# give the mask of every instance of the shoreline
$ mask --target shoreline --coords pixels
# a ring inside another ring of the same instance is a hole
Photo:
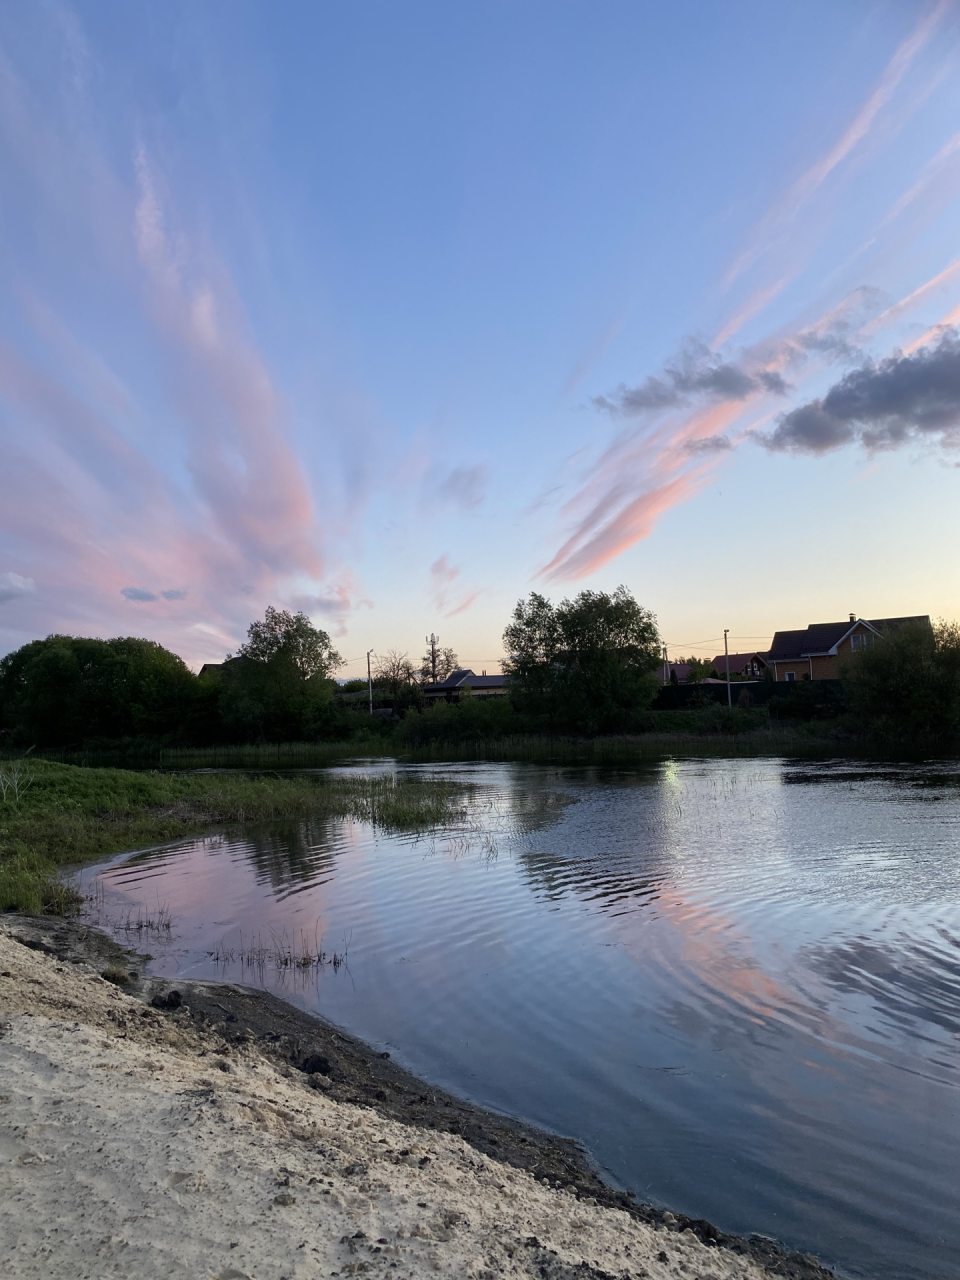
[[[303,1100],[346,1115],[360,1108],[380,1125],[403,1126],[421,1144],[452,1142],[550,1196],[562,1196],[569,1206],[568,1217],[588,1212],[602,1222],[612,1214],[634,1224],[636,1231],[652,1233],[660,1247],[640,1265],[614,1273],[597,1268],[584,1256],[572,1272],[546,1257],[551,1251],[533,1231],[520,1253],[531,1266],[508,1274],[592,1277],[679,1275],[664,1247],[697,1254],[695,1269],[685,1260],[679,1272],[704,1276],[783,1277],[787,1280],[822,1280],[834,1274],[810,1255],[790,1251],[764,1235],[738,1236],[718,1230],[710,1223],[639,1202],[632,1195],[606,1184],[578,1143],[476,1105],[433,1086],[396,1065],[391,1058],[322,1019],[299,1010],[268,993],[225,983],[155,979],[145,975],[146,957],[113,941],[99,930],[62,918],[0,915],[0,942],[10,939],[24,949],[26,960],[53,966],[84,986],[92,1002],[99,988],[108,987],[110,998],[201,1046],[201,1057],[213,1056],[224,1081],[253,1058]],[[378,1269],[378,1254],[364,1259],[360,1270]],[[420,1156],[417,1165],[424,1170],[436,1157]],[[0,1018],[9,1016],[0,999]],[[6,975],[0,973],[0,998]]]

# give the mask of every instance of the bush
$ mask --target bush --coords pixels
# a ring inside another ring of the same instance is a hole
[[[933,755],[950,753],[960,746],[960,626],[942,621],[932,628],[923,623],[905,624],[886,635],[851,662],[843,676],[853,728],[875,746],[898,755]]]

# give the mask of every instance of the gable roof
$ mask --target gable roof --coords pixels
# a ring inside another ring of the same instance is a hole
[[[757,659],[765,665],[769,656],[764,652],[757,651],[748,653],[738,653],[720,654],[714,657],[711,665],[719,672],[724,672],[728,656],[731,671],[738,671]]]
[[[508,677],[502,674],[494,675],[477,675],[470,669],[458,669],[454,670],[443,682],[429,683],[424,686],[425,691],[434,693],[455,691],[456,689],[471,688],[475,689],[504,687],[508,681]]]
[[[869,620],[857,618],[836,622],[811,624],[801,630],[778,631],[774,635],[768,656],[769,661],[788,661],[811,656],[835,655],[839,645],[858,627],[864,627],[878,635],[906,624],[930,624],[929,616],[919,615],[907,617]]]
[[[472,669],[457,668],[450,673],[445,679],[431,686],[437,689],[453,689],[460,686],[465,678],[473,675]]]

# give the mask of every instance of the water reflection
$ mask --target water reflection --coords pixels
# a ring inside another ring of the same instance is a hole
[[[960,807],[956,768],[895,769],[787,762],[675,762],[638,771],[462,764],[413,770],[380,761],[378,768],[462,778],[474,788],[468,813],[454,829],[420,836],[386,837],[350,820],[291,823],[154,850],[105,869],[100,878],[107,913],[162,901],[174,915],[171,937],[151,940],[158,970],[263,983],[374,1041],[440,1083],[583,1139],[605,1169],[640,1193],[740,1230],[763,1230],[876,1277],[946,1280],[960,1245],[955,1183],[960,1114],[958,1103]],[[214,964],[242,939],[296,940],[333,952],[350,938],[347,969],[320,966],[306,974]]]
[[[337,858],[348,845],[344,822],[333,818],[320,818],[249,830],[245,833],[244,854],[256,870],[258,883],[271,886],[280,898],[323,883],[333,874]]]

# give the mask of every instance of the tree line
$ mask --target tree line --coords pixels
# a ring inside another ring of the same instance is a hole
[[[248,628],[246,641],[223,661],[195,676],[179,657],[151,640],[127,637],[106,640],[58,635],[30,642],[0,660],[0,746],[69,750],[129,741],[191,746],[237,743],[334,740],[374,732],[407,740],[526,733],[588,735],[641,732],[652,726],[650,710],[658,694],[662,643],[655,616],[623,586],[612,592],[585,591],[556,603],[535,592],[518,602],[503,633],[509,698],[461,698],[456,705],[430,705],[424,692],[435,674],[440,682],[459,666],[453,649],[428,651],[417,663],[395,649],[380,655],[373,670],[376,717],[369,718],[367,680],[336,681],[344,662],[328,635],[305,615],[271,607]],[[843,731],[891,751],[940,754],[960,747],[960,627],[942,622],[934,627],[901,627],[852,662],[831,709]],[[822,715],[824,703],[815,686],[798,687],[787,694],[794,715]]]

